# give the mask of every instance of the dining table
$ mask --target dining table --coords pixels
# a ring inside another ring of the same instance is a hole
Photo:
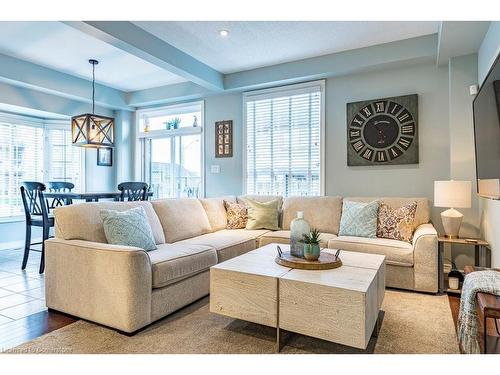
[[[121,192],[117,191],[115,192],[44,192],[43,194],[45,198],[63,200],[67,202],[71,202],[73,200],[83,200],[87,202],[97,202],[101,199],[114,199],[115,201],[119,201],[121,196]],[[153,196],[153,192],[147,192],[147,199],[151,198]]]

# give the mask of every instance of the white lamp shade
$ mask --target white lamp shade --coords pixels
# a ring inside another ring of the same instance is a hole
[[[452,180],[448,181],[434,181],[434,206],[439,207],[462,208],[467,208],[471,207],[471,181],[459,181]]]

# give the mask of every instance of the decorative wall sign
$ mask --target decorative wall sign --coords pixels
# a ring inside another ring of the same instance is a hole
[[[100,166],[112,166],[112,155],[113,149],[111,148],[107,148],[99,147],[101,148],[97,148],[97,165]]]
[[[233,120],[227,120],[221,121],[215,123],[215,158],[232,157],[233,155],[233,136],[232,132],[233,126]]]
[[[356,102],[347,104],[347,166],[385,165],[396,164],[415,164],[419,162],[418,141],[418,94]]]

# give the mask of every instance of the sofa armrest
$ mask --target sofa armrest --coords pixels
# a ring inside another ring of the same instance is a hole
[[[45,252],[46,274],[45,278],[46,304],[50,308],[73,315],[127,332],[132,332],[150,323],[151,315],[152,273],[149,257],[145,251],[140,248],[99,243],[80,240],[65,240],[54,238],[46,241]]]
[[[413,239],[414,257],[414,289],[421,291],[425,291],[435,293],[438,291],[438,238],[437,231],[431,223],[423,224],[417,227],[414,233]]]

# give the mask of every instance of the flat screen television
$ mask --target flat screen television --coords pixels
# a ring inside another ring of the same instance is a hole
[[[500,54],[498,55],[485,80],[473,102],[476,166],[477,192],[481,196],[493,199],[500,199],[500,61]]]

